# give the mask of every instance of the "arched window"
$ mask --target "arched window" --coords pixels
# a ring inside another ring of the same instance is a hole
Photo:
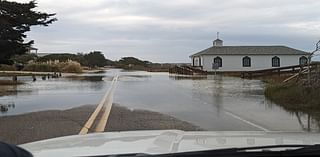
[[[303,56],[299,58],[299,64],[302,65],[307,65],[308,63],[308,58],[304,56]]]
[[[222,58],[220,57],[215,57],[214,60],[214,64],[218,66],[218,67],[222,67]]]
[[[243,65],[243,67],[251,67],[251,58],[247,56],[243,57],[242,61]]]
[[[272,67],[280,67],[280,58],[276,56],[272,58]]]

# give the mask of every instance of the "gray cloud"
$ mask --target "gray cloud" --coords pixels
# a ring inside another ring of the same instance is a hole
[[[134,56],[157,62],[189,62],[188,56],[193,53],[209,47],[217,31],[221,32],[221,37],[227,45],[285,45],[304,50],[311,51],[315,42],[320,39],[320,19],[319,14],[320,0],[271,0],[267,1],[251,0],[230,0],[226,1],[216,0],[105,0],[38,0],[39,10],[57,13],[59,21],[46,28],[34,27],[29,34],[29,39],[34,39],[40,52],[87,52],[93,50],[100,50],[112,59],[118,59],[123,56]]]

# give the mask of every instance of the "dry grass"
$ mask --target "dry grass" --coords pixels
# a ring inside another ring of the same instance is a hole
[[[27,64],[23,70],[26,71],[42,72],[59,72],[60,70],[58,65],[52,65],[44,63],[29,63],[31,64]]]

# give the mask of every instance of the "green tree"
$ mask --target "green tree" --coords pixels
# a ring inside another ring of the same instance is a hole
[[[22,55],[16,55],[11,58],[14,62],[19,63],[27,64],[29,61],[35,61],[37,59],[37,55],[35,54],[24,54]]]
[[[34,42],[33,40],[24,43],[24,38],[28,37],[24,34],[29,31],[30,31],[30,27],[38,25],[43,26],[47,26],[57,20],[56,18],[51,18],[56,14],[50,14],[34,11],[33,9],[37,7],[36,3],[35,1],[31,1],[27,3],[23,3],[11,2],[4,0],[0,0],[0,64],[2,63],[6,64],[13,63],[9,61],[10,57],[16,54],[24,54],[27,50],[27,48],[31,46]]]
[[[148,66],[146,65],[151,64],[151,62],[147,61],[143,61],[133,57],[124,57],[122,58],[117,62],[122,65],[127,65],[131,64],[133,65]]]
[[[94,51],[92,52],[88,53],[90,54],[86,54],[85,53],[84,58],[87,62],[87,66],[92,67],[97,67],[95,66],[102,67],[107,65],[107,61],[103,54],[99,51]]]

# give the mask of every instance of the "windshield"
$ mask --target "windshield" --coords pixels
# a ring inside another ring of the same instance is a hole
[[[80,147],[79,141],[84,141],[88,147],[106,146],[108,142],[121,137],[120,143],[126,151],[117,153],[118,149],[108,149],[114,154],[136,153],[130,144],[145,140],[157,145],[162,142],[179,143],[185,147],[177,147],[176,152],[195,150],[287,144],[297,144],[304,145],[317,144],[314,137],[318,137],[320,129],[320,67],[318,53],[319,47],[319,23],[314,16],[318,14],[319,2],[314,0],[307,3],[299,1],[261,1],[248,0],[244,1],[172,0],[159,1],[139,0],[99,0],[85,1],[59,0],[55,1],[45,0],[14,0],[6,1],[0,0],[0,141],[23,146],[31,151],[40,151],[39,145],[27,145],[33,142],[61,137],[59,143]],[[165,148],[145,149],[149,152],[158,152],[169,149]],[[299,133],[299,139],[293,138],[292,132]],[[48,143],[44,141],[42,150],[48,149]],[[107,133],[100,140],[97,133]],[[189,138],[197,142],[182,142]],[[70,140],[69,135],[79,135]],[[116,141],[113,146],[120,145]],[[142,147],[149,145],[138,145]]]

